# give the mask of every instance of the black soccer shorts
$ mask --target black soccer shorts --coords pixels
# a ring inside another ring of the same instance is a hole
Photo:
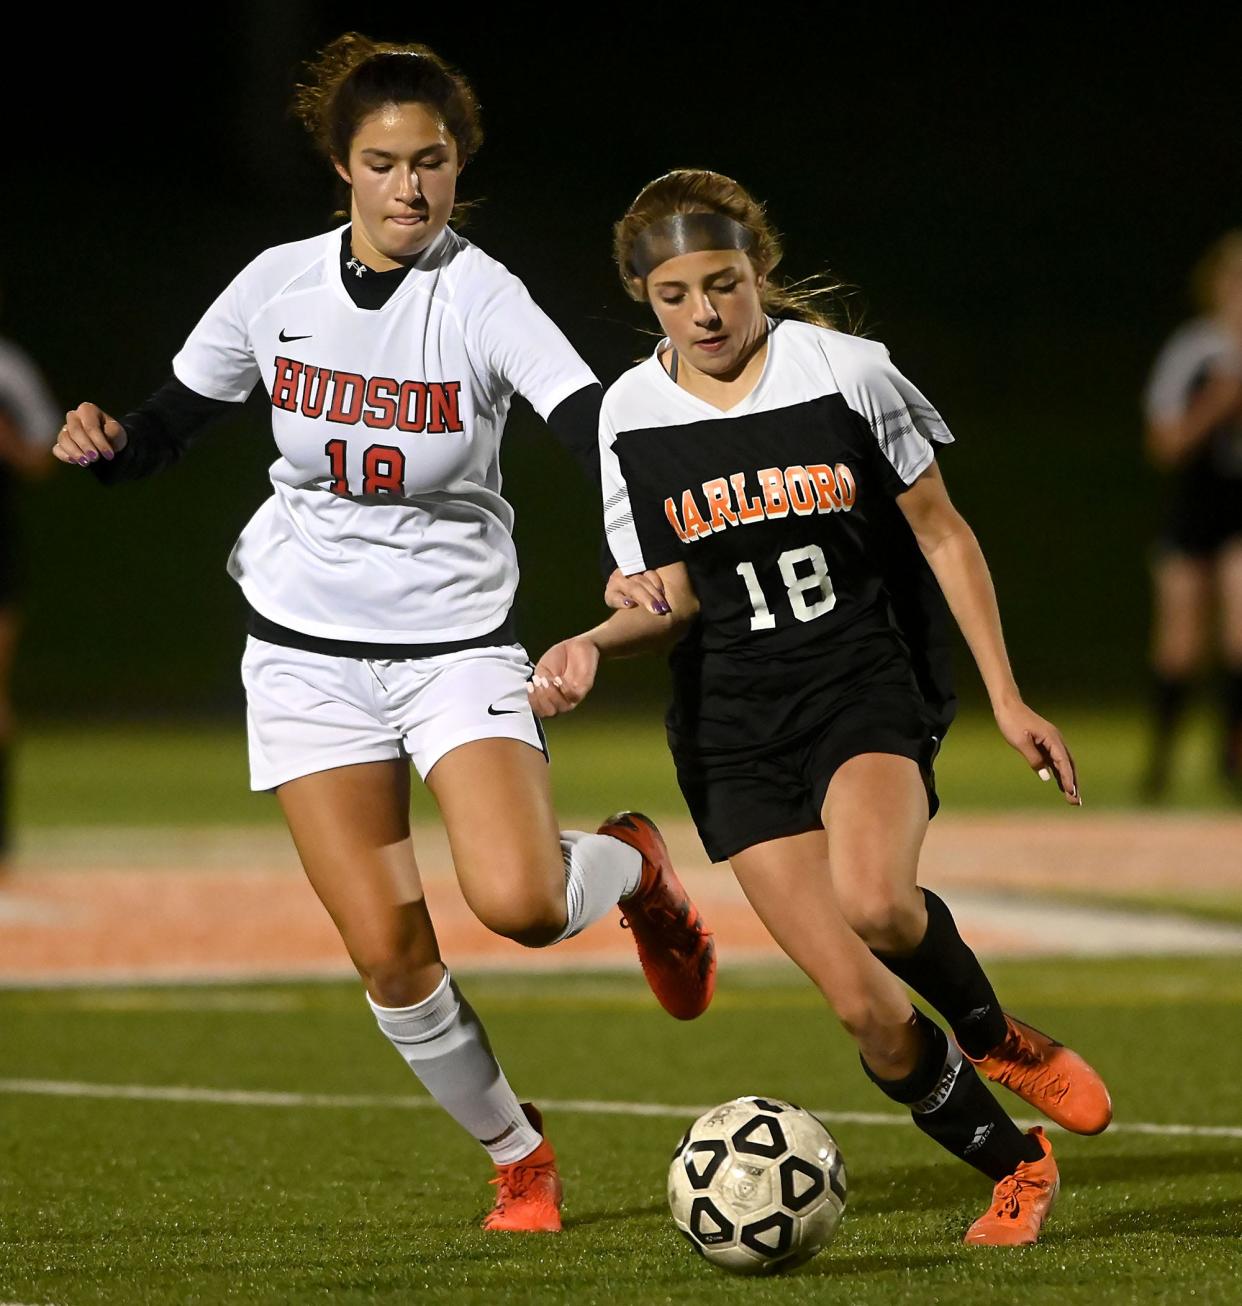
[[[853,756],[873,752],[909,757],[919,765],[928,797],[929,816],[934,816],[940,805],[934,782],[933,762],[940,745],[917,693],[884,685],[854,699],[779,752],[705,756],[674,748],[678,781],[709,858],[718,863],[758,843],[823,828],[821,813],[826,792],[836,770]]]

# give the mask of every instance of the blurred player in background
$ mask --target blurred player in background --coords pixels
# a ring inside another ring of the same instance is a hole
[[[1046,780],[1053,771],[1068,803],[1080,803],[1073,763],[1057,729],[1024,703],[1010,669],[988,568],[973,534],[949,500],[934,449],[954,440],[940,414],[893,365],[883,345],[840,331],[815,297],[773,280],[781,246],[760,205],[734,180],[714,173],[682,169],[648,184],[616,228],[614,254],[627,292],[651,306],[667,338],[607,390],[600,418],[600,452],[607,540],[629,586],[612,583],[634,606],[546,653],[537,666],[531,697],[545,716],[571,709],[592,686],[599,661],[680,640],[671,655],[674,689],[667,730],[681,788],[711,860],[729,860],[747,897],[779,945],[812,978],[858,1045],[866,1075],[934,1141],[993,1180],[993,1203],[965,1234],[972,1245],[1033,1244],[1059,1190],[1058,1170],[1043,1129],[1019,1130],[973,1067],[1073,1132],[1096,1134],[1112,1119],[1110,1098],[1099,1076],[1076,1053],[1007,1014],[944,901],[916,883],[921,845],[937,805],[932,764],[951,713],[947,669],[938,657],[939,584],[979,666],[1002,737]],[[945,1017],[955,1039],[910,1003],[902,980]]]
[[[1201,315],[1180,327],[1158,355],[1146,390],[1146,445],[1149,458],[1166,476],[1170,487],[1164,525],[1154,556],[1153,735],[1144,784],[1145,797],[1158,800],[1166,790],[1176,727],[1184,711],[1191,683],[1208,662],[1213,612],[1217,611],[1224,680],[1221,772],[1227,783],[1242,797],[1242,230],[1233,230],[1211,245],[1195,269],[1191,285]]]
[[[23,480],[44,476],[53,467],[48,452],[61,418],[38,367],[21,349],[8,340],[0,339],[0,876],[5,872],[12,844],[8,808],[14,719],[10,693],[12,673],[18,640],[21,563],[15,500]]]
[[[671,868],[659,832],[623,813],[592,833],[558,830],[550,794],[543,734],[526,696],[530,663],[513,630],[511,611],[518,577],[510,506],[500,494],[499,445],[512,394],[521,392],[597,482],[599,383],[518,279],[451,228],[458,174],[482,143],[478,104],[468,83],[426,47],[382,44],[348,33],[321,52],[295,102],[301,119],[350,191],[350,223],[324,234],[264,251],[234,279],[201,320],[173,362],[173,377],[143,406],[119,422],[89,403],[69,414],[55,449],[61,462],[93,468],[105,483],[141,477],[172,463],[211,419],[245,401],[260,380],[269,390],[278,459],[271,468],[272,493],[244,529],[228,563],[251,608],[242,671],[247,693],[252,789],[275,790],[309,879],[340,931],[380,1027],[437,1102],[487,1149],[499,1172],[487,1229],[559,1230],[561,1183],[537,1110],[517,1102],[474,1012],[443,965],[421,887],[408,818],[411,760],[439,804],[466,902],[490,929],[533,948],[565,940],[622,903],[650,984],[671,1014],[690,1019],[706,1009],[714,980],[714,945]]]

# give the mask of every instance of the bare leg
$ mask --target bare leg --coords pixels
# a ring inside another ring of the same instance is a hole
[[[751,905],[782,949],[814,982],[858,1045],[866,1062],[881,1079],[898,1080],[912,1073],[919,1054],[919,1038],[911,1022],[911,1004],[901,984],[878,962],[842,915],[836,900],[828,864],[829,844],[824,834],[817,831],[757,844],[736,855],[730,863]]]
[[[927,911],[917,883],[918,861],[929,818],[926,792],[917,764],[908,758],[872,752],[851,758],[836,771],[828,788],[823,811],[833,885],[845,919],[870,949],[897,954],[916,948],[927,930]]]
[[[558,826],[552,804],[546,759],[536,749],[518,740],[501,738],[473,741],[448,752],[431,770],[425,780],[438,804],[448,834],[457,875],[466,900],[478,918],[492,930],[528,946],[543,946],[557,940],[566,925],[565,871]]]
[[[918,859],[928,822],[927,799],[919,769],[911,759],[885,754],[866,754],[849,759],[837,772],[829,786],[824,812],[831,852],[833,878],[845,917],[883,964],[947,1019],[961,1048],[976,1059],[987,1055],[1006,1038],[1007,1028],[1000,1002],[978,959],[959,934],[950,909],[943,899],[917,886]]]
[[[309,880],[337,926],[346,947],[373,1000],[387,1007],[406,1006],[428,996],[442,980],[443,968],[416,865],[409,824],[409,770],[407,762],[395,760],[342,767],[305,776],[278,787],[277,794]]]
[[[282,784],[277,793],[310,881],[332,917],[366,987],[378,1025],[430,1093],[451,1116],[486,1147],[496,1164],[511,1164],[537,1150],[541,1136],[522,1111],[494,1055],[481,1022],[444,969],[424,898],[409,833],[409,764],[397,760],[335,768]]]

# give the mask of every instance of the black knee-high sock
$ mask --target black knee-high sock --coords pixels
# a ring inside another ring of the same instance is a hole
[[[1006,1026],[999,999],[975,955],[960,936],[949,908],[934,892],[923,889],[928,919],[925,936],[911,953],[897,954],[874,952],[878,960],[940,1013],[949,1023],[960,1046],[976,1060],[994,1049],[1005,1038]]]
[[[1242,668],[1231,668],[1226,671],[1223,699],[1225,736],[1222,760],[1222,769],[1226,779],[1237,781],[1242,779]]]
[[[1188,678],[1157,673],[1153,676],[1151,704],[1153,729],[1150,754],[1143,787],[1150,797],[1159,797],[1167,786],[1169,767],[1169,754],[1177,727],[1184,713],[1189,696],[1190,682]]]
[[[915,1008],[913,1018],[924,1041],[919,1061],[911,1075],[896,1081],[880,1079],[863,1060],[862,1065],[869,1078],[891,1099],[909,1107],[917,1127],[953,1155],[971,1165],[996,1182],[1015,1171],[1020,1162],[1038,1160],[1043,1153],[1037,1140],[1019,1130],[971,1066],[936,1024]]]
[[[10,852],[9,800],[9,749],[7,744],[0,742],[0,861]]]
[[[1184,712],[1189,693],[1189,679],[1185,677],[1170,676],[1157,673],[1154,677],[1152,691],[1153,720],[1157,737],[1162,743],[1172,733]]]

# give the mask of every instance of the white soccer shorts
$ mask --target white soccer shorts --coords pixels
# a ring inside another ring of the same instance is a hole
[[[341,766],[408,756],[423,779],[442,756],[464,743],[487,738],[516,738],[547,754],[544,736],[528,700],[526,684],[533,668],[521,645],[493,646],[416,659],[366,659],[333,656],[275,645],[251,636],[242,658],[242,678],[246,689],[251,789],[266,791],[298,777]]]

